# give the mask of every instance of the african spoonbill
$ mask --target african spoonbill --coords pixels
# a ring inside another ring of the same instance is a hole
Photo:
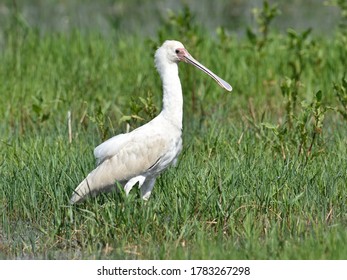
[[[175,163],[182,148],[182,138],[183,98],[181,85],[178,73],[178,63],[182,61],[193,65],[213,78],[220,86],[228,91],[232,90],[231,86],[193,58],[184,47],[183,44],[177,41],[168,40],[164,42],[162,46],[158,48],[155,54],[155,64],[161,78],[163,87],[163,107],[161,113],[148,123],[128,133],[120,134],[109,139],[95,148],[94,153],[97,163],[97,167],[91,172],[87,176],[78,186],[74,191],[70,201],[72,204],[82,201],[90,195],[95,195],[101,192],[106,192],[115,188],[117,182],[124,186],[126,196],[137,182],[140,189],[142,199],[147,200],[150,196],[156,179],[159,174],[171,165]]]

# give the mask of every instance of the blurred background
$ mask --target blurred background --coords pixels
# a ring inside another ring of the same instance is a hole
[[[222,26],[229,32],[243,36],[245,32],[245,27],[254,25],[252,13],[256,7],[262,7],[262,0],[221,0],[217,1],[205,0],[141,0],[102,0],[98,1],[92,0],[0,0],[0,41],[3,37],[4,29],[10,24],[11,16],[15,13],[20,15],[22,24],[38,29],[41,33],[52,32],[67,32],[77,29],[83,32],[97,32],[107,36],[111,32],[129,33],[147,37],[155,35],[162,23],[169,14],[181,11],[183,7],[188,7],[203,29],[214,34],[217,27]],[[299,31],[312,27],[315,34],[329,35],[337,25],[340,15],[336,7],[331,6],[323,0],[282,0],[278,1],[269,1],[270,4],[276,2],[282,14],[273,21],[272,28],[280,32],[285,31],[288,27]]]

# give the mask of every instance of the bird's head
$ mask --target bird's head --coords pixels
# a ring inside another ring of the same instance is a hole
[[[232,87],[225,81],[219,77],[206,67],[201,64],[191,56],[182,43],[178,41],[172,40],[166,40],[163,44],[155,53],[155,62],[159,72],[169,64],[177,64],[182,61],[193,65],[207,74],[213,78],[220,86],[228,91],[232,91]]]
[[[181,61],[184,61],[185,57],[185,56],[189,55],[188,51],[187,51],[182,43],[178,41],[170,40],[166,40],[163,44],[157,51],[156,56],[158,55],[163,56],[163,59],[165,59],[170,63],[177,63]]]

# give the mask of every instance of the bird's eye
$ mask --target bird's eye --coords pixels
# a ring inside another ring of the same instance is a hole
[[[179,54],[180,51],[177,49],[175,51],[176,54]]]

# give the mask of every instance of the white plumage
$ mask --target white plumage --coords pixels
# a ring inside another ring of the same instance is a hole
[[[192,64],[212,77],[222,87],[229,91],[232,90],[231,86],[195,60],[187,51],[181,43],[177,41],[165,41],[163,45],[156,51],[155,58],[155,65],[161,77],[163,85],[163,108],[160,114],[148,123],[128,133],[120,134],[109,139],[95,148],[94,153],[97,162],[97,166],[79,185],[74,191],[70,201],[72,204],[83,201],[89,195],[96,195],[97,193],[110,191],[115,187],[115,183],[118,182],[124,186],[127,195],[137,182],[141,191],[141,197],[146,200],[149,198],[157,176],[170,165],[176,162],[178,156],[182,148],[182,131],[183,101],[181,84],[178,74],[178,62],[183,61]]]

